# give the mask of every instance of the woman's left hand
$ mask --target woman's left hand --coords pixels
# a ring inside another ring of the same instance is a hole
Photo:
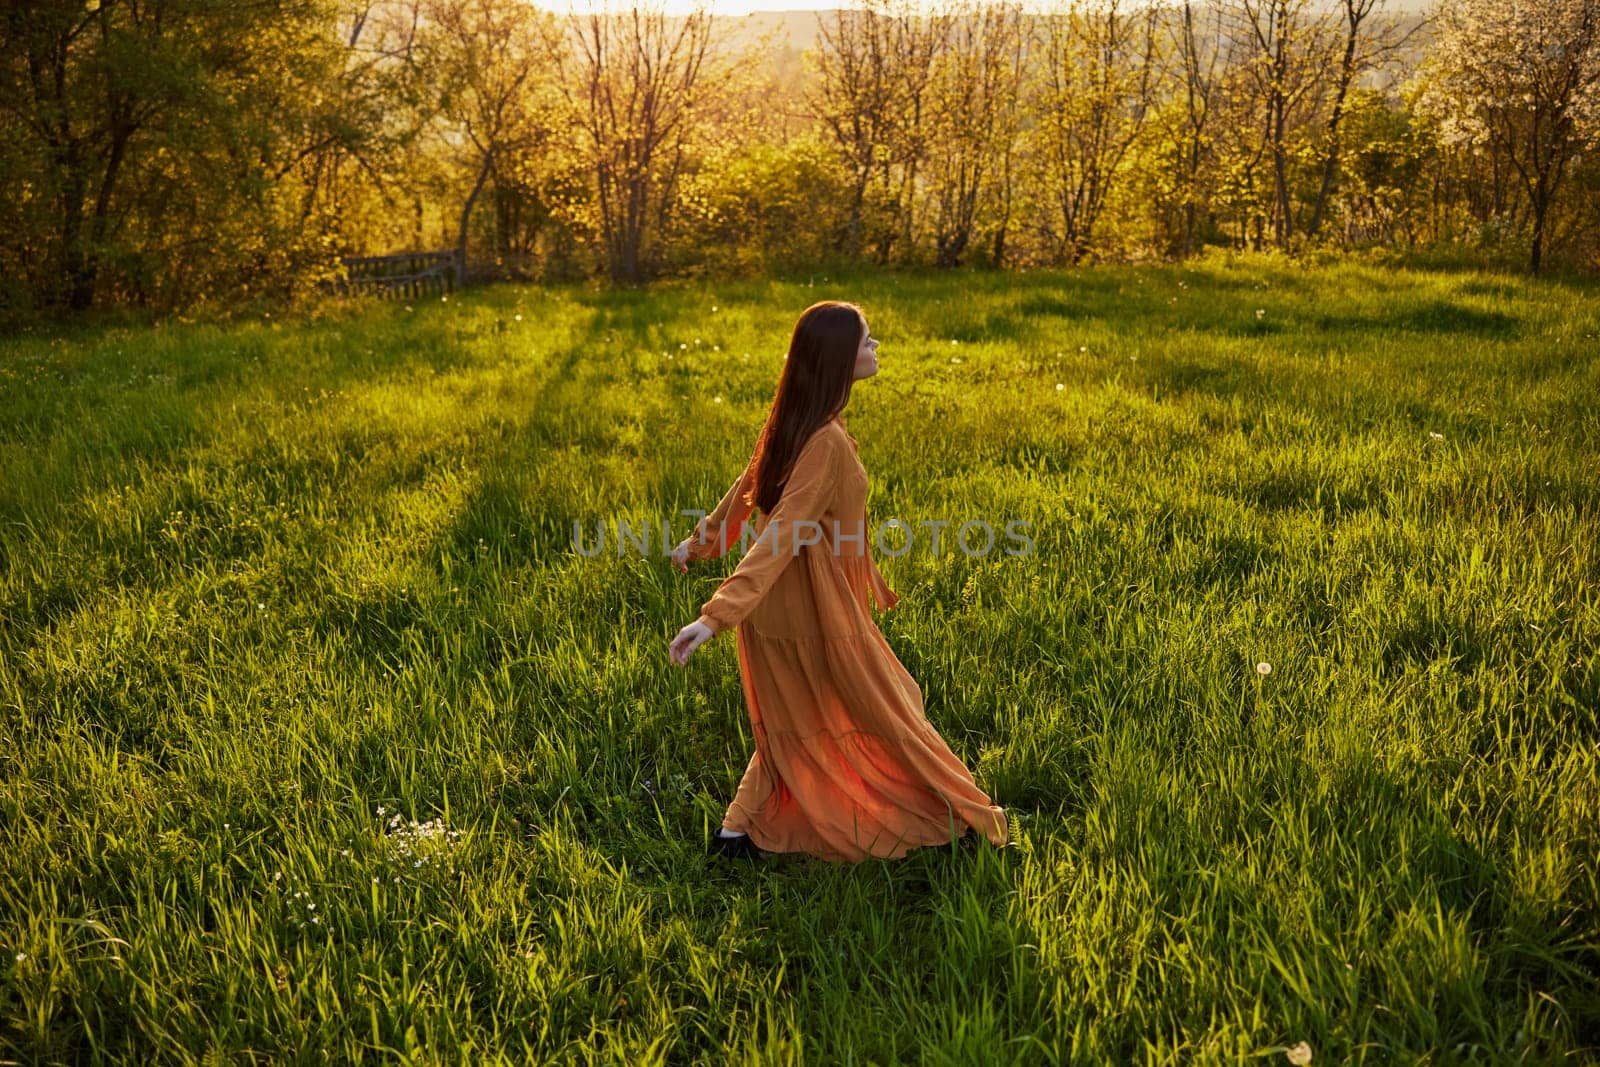
[[[711,630],[704,624],[696,620],[683,627],[672,640],[669,646],[669,658],[673,664],[685,665],[689,658],[698,647],[714,636]]]

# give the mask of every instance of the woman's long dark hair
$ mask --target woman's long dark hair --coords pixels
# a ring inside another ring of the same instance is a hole
[[[776,507],[797,455],[812,433],[844,409],[853,386],[855,363],[863,336],[864,315],[856,304],[837,301],[821,301],[807,308],[797,319],[775,397],[754,451],[754,486],[746,500],[768,515]]]

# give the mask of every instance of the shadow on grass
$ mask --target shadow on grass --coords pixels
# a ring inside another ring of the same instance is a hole
[[[606,327],[598,317],[583,340],[573,345],[552,372],[541,382],[519,431],[496,436],[493,447],[472,457],[475,466],[485,473],[441,533],[420,554],[436,572],[467,570],[479,565],[480,553],[514,551],[524,543],[527,530],[543,541],[550,533],[546,504],[559,508],[560,501],[530,501],[520,480],[508,472],[538,461],[539,446],[529,444],[533,429],[546,414],[546,398],[574,380],[583,354]],[[373,658],[398,667],[416,646],[415,632],[432,626],[433,609],[413,598],[386,591],[353,600],[323,613],[316,625],[340,636],[354,658]]]
[[[1444,300],[1433,300],[1390,312],[1363,314],[1321,314],[1308,319],[1308,325],[1317,330],[1347,333],[1368,333],[1399,332],[1442,335],[1461,334],[1497,340],[1511,340],[1520,336],[1521,319],[1496,311],[1487,311]]]

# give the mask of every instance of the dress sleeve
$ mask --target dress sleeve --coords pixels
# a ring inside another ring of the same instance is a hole
[[[764,526],[736,567],[703,606],[698,620],[716,635],[735,626],[750,613],[776,581],[784,569],[799,553],[802,543],[820,544],[823,515],[828,512],[838,480],[837,441],[833,434],[824,432],[815,434],[800,451],[779,500]]]
[[[695,560],[709,560],[722,557],[739,538],[745,522],[753,509],[753,505],[743,499],[754,486],[754,456],[710,514],[701,519],[690,539],[688,558]]]

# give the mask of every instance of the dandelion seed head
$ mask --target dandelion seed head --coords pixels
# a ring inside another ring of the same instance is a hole
[[[1288,1062],[1296,1067],[1304,1067],[1312,1061],[1312,1050],[1307,1042],[1302,1041],[1285,1051],[1285,1055]]]
[[[1271,664],[1263,661],[1258,663],[1256,666],[1256,670],[1259,674],[1264,676],[1270,673],[1272,669]]]

